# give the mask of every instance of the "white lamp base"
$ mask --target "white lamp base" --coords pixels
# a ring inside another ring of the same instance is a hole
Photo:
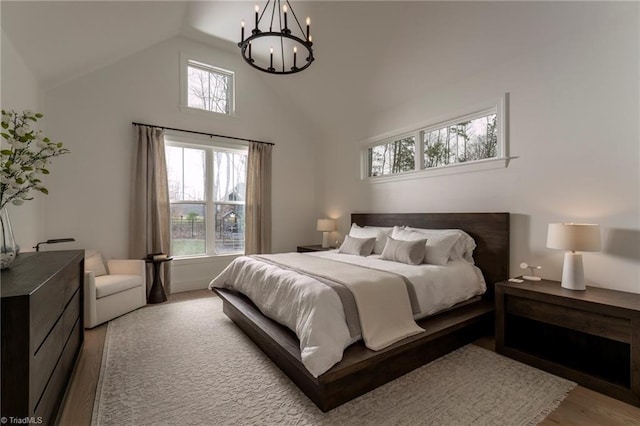
[[[330,232],[323,232],[323,238],[322,247],[325,248],[329,248],[330,246]]]
[[[562,277],[562,282],[561,287],[572,290],[586,290],[584,279],[583,262],[581,253],[565,252]]]

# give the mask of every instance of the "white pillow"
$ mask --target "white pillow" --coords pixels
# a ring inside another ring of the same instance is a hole
[[[385,247],[381,256],[381,259],[394,261],[414,265],[418,265],[424,262],[426,247],[427,238],[409,241],[397,240],[392,237],[388,237]]]
[[[358,238],[347,235],[343,243],[340,247],[338,253],[349,254],[361,256],[368,256],[371,254],[376,242],[375,237],[367,238]]]
[[[458,237],[456,242],[454,245],[450,254],[450,260],[464,260],[474,265],[473,252],[476,247],[476,244],[473,238],[463,231],[458,229],[425,229],[421,228],[405,227],[406,230],[424,233],[429,239],[429,236],[446,235],[455,235]]]
[[[445,266],[449,261],[452,249],[458,238],[458,235],[454,234],[432,234],[431,236],[427,236],[424,260],[424,263]],[[392,234],[392,237],[397,240],[412,241],[424,239],[427,234],[415,231],[410,231],[401,227],[394,227]]]
[[[376,238],[376,243],[373,250],[373,254],[382,254],[387,240],[387,236],[391,236],[393,229],[392,227],[377,227],[369,226],[361,227],[353,222],[349,235],[349,236],[359,238]]]
[[[104,261],[100,252],[93,250],[85,250],[85,271],[93,271],[96,277],[104,275],[108,275],[107,274]]]

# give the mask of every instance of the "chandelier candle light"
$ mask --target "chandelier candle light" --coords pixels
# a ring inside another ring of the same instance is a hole
[[[255,5],[255,25],[249,37],[245,38],[245,21],[241,21],[241,41],[237,44],[245,61],[254,68],[272,74],[291,74],[299,72],[309,67],[314,60],[312,38],[310,34],[310,18],[306,17],[306,34],[288,0],[283,1],[277,0],[268,0],[261,14],[259,5]],[[259,26],[269,7],[271,7],[268,31],[262,31]],[[269,54],[268,67],[265,59],[253,56],[258,48],[258,52],[265,51],[268,46]],[[298,49],[308,52],[302,66],[298,67]],[[289,26],[288,13],[293,15],[295,23],[292,30]],[[274,45],[279,45],[279,52],[275,51],[276,57],[274,63]],[[294,31],[300,34],[295,36]]]

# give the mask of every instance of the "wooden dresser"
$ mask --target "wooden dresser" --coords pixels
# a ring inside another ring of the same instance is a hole
[[[6,418],[23,419],[31,417],[36,422],[42,424],[54,424],[63,397],[83,342],[83,302],[84,252],[79,250],[19,254],[13,265],[1,273],[1,376],[1,417]]]

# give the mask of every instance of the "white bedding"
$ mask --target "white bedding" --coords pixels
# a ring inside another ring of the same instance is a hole
[[[313,376],[317,377],[341,360],[344,349],[361,336],[351,337],[346,322],[341,300],[334,290],[314,278],[249,257],[244,256],[234,260],[222,273],[211,282],[209,287],[231,288],[248,296],[264,314],[294,331],[300,340],[301,361]],[[380,259],[378,255],[364,257],[341,254],[334,250],[307,254],[392,272],[405,276],[414,286],[421,311],[413,317],[418,319],[449,308],[454,305],[484,293],[486,287],[479,269],[465,261],[450,261],[446,266],[426,265],[409,265]]]

